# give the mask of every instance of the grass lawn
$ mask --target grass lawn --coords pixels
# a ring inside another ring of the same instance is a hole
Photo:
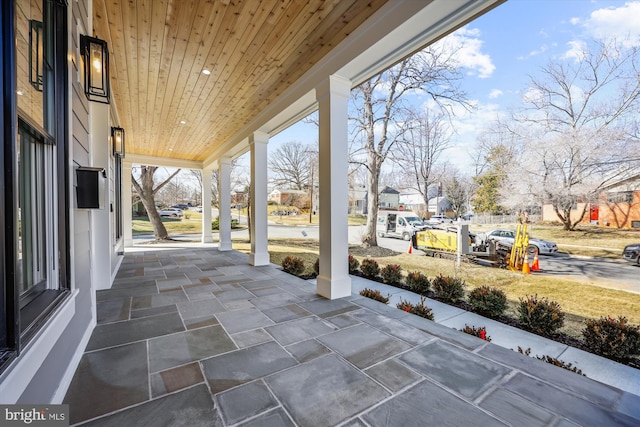
[[[202,214],[197,212],[187,210],[182,218],[177,218],[165,217],[161,218],[169,234],[198,233],[202,233]],[[133,234],[153,234],[153,228],[148,218],[149,217],[134,217],[132,223]]]
[[[277,223],[275,224],[290,225],[305,225],[312,224],[319,225],[319,215],[311,215],[308,213],[300,213],[297,215],[272,215],[273,212],[287,210],[281,206],[273,205],[268,205],[268,220]],[[367,216],[359,215],[349,215],[348,220],[348,225],[359,225],[366,224]],[[247,209],[245,208],[240,211],[240,215],[247,215]],[[232,210],[232,216],[239,213],[237,210]]]
[[[420,271],[430,277],[442,274],[451,276],[455,275],[466,281],[468,291],[478,286],[487,285],[502,289],[508,296],[510,306],[507,314],[514,316],[519,299],[528,295],[537,295],[559,303],[566,314],[565,325],[561,332],[580,338],[584,319],[624,315],[634,324],[640,324],[640,295],[586,284],[574,279],[543,276],[534,274],[528,275],[503,269],[485,267],[465,262],[457,269],[454,260],[404,254],[399,254],[394,256],[374,258],[382,267],[388,264],[399,264],[404,271]],[[306,268],[305,273],[311,273],[318,253],[317,242],[306,239],[277,240],[269,240],[269,249],[272,263],[280,265],[283,258],[290,254],[303,258]],[[251,250],[248,242],[234,241],[233,245],[234,249],[247,253]],[[364,258],[357,256],[360,261]]]

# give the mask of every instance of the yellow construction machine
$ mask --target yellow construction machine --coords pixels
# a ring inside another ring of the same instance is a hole
[[[521,271],[525,261],[528,257],[529,239],[529,235],[527,230],[528,222],[522,222],[517,225],[514,242],[513,247],[512,245],[507,268],[516,271]]]

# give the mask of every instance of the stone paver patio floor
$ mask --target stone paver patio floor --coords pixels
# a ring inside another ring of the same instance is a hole
[[[357,295],[332,301],[318,297],[312,284],[282,272],[275,266],[249,267],[248,256],[235,251],[221,252],[214,248],[180,248],[127,253],[112,289],[97,292],[98,322],[65,398],[73,424],[104,426],[344,426],[636,426],[640,425],[640,397],[471,336]]]

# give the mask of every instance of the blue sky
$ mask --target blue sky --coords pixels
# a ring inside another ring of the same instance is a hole
[[[528,75],[533,74],[551,59],[570,58],[585,40],[602,39],[613,36],[628,37],[629,44],[640,45],[640,0],[631,1],[569,0],[510,0],[452,34],[444,41],[456,50],[460,64],[466,76],[462,85],[477,108],[472,114],[461,114],[454,122],[457,133],[452,140],[454,146],[441,157],[453,160],[458,167],[464,168],[471,164],[471,158],[467,153],[473,149],[478,130],[508,108],[518,104],[521,94],[527,89]],[[297,124],[270,139],[269,150],[275,150],[282,142],[297,141],[310,144],[317,142],[317,130],[311,125]],[[415,101],[420,102],[418,96]]]

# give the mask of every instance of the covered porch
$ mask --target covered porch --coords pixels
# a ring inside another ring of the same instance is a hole
[[[191,246],[140,245],[127,253],[112,288],[97,292],[97,324],[63,402],[70,405],[71,424],[104,425],[329,426],[492,425],[562,426],[585,425],[638,425],[640,421],[640,400],[638,396],[564,370],[358,295],[334,300],[319,297],[313,284],[283,272],[276,265],[250,266],[250,256],[236,251],[219,251],[213,245]],[[357,277],[352,277],[355,290],[371,284]]]

